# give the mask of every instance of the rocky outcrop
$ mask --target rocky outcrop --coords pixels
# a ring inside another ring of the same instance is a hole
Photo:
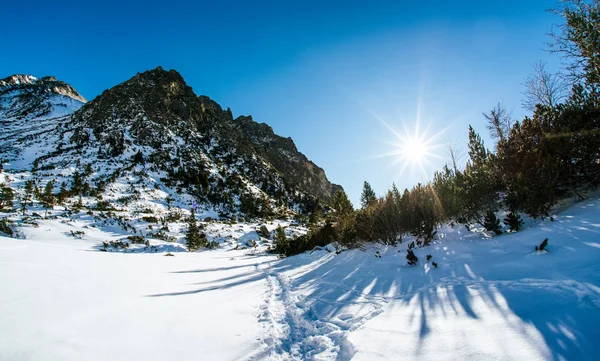
[[[241,116],[234,120],[229,109],[223,110],[220,105],[206,96],[197,96],[175,69],[167,71],[160,67],[138,74],[131,79],[104,92],[73,115],[72,124],[75,130],[70,140],[84,147],[92,138],[106,146],[106,152],[114,156],[121,154],[134,143],[155,149],[172,148],[181,155],[190,153],[176,144],[189,144],[191,153],[201,152],[200,158],[207,158],[216,163],[231,167],[233,172],[242,173],[271,196],[282,191],[266,182],[284,183],[289,189],[296,188],[309,195],[327,200],[337,188],[328,181],[324,171],[299,152],[291,138],[284,138],[275,134],[270,126],[256,122],[250,117]],[[267,178],[258,168],[266,169],[273,174]],[[185,159],[186,162],[199,163],[199,159]]]

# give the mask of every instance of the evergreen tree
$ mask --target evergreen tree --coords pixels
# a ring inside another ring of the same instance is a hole
[[[351,246],[355,241],[354,227],[355,217],[355,212],[352,204],[343,190],[338,190],[330,202],[331,211],[328,215],[328,221],[333,224],[335,229],[337,238],[340,243],[346,246]]]
[[[275,229],[274,240],[275,252],[276,252],[281,255],[289,255],[290,253],[290,242],[286,237],[284,229],[280,226],[279,226]]]
[[[32,180],[27,180],[25,183],[21,200],[21,206],[23,215],[25,215],[26,214],[27,206],[31,206],[33,205],[33,201],[34,183]]]
[[[493,211],[490,211],[485,215],[484,220],[484,226],[488,232],[493,232],[498,235],[502,234],[500,222],[500,220],[498,219]]]
[[[523,226],[523,222],[520,216],[516,211],[512,210],[507,214],[507,215],[504,220],[504,223],[510,227],[510,231],[514,232],[518,232]]]
[[[73,174],[73,178],[71,183],[71,187],[70,191],[71,195],[82,195],[84,192],[84,181],[83,179],[84,177],[80,172],[76,171]]]
[[[432,186],[440,206],[441,216],[442,221],[450,220],[457,221],[461,214],[462,208],[460,193],[460,185],[462,185],[462,180],[463,174],[456,169],[444,166],[442,171],[435,171]]]
[[[0,183],[0,211],[11,210],[13,206],[14,197],[14,193],[12,189],[8,186],[3,183]]]
[[[49,209],[53,209],[54,205],[55,205],[56,199],[53,193],[54,183],[53,181],[49,181],[46,185],[40,199],[42,204],[45,209],[45,218],[47,218],[47,214]]]
[[[197,222],[194,208],[192,208],[190,215],[187,220],[188,226],[185,236],[186,244],[190,252],[195,251],[202,247],[206,246],[208,244],[207,239],[205,234],[200,232]]]
[[[562,160],[559,153],[567,150],[566,145],[557,143],[566,140],[563,138],[550,137],[551,129],[548,120],[551,115],[551,111],[544,108],[538,107],[532,119],[526,118],[521,123],[517,122],[513,127],[507,140],[498,144],[498,151],[496,159],[497,165],[496,171],[506,189],[505,202],[510,209],[524,211],[532,217],[543,217],[547,215],[551,206],[555,204],[557,200],[566,195],[567,189],[572,187],[568,185],[568,174],[571,167],[566,160]]]
[[[499,185],[495,177],[494,168],[495,157],[487,151],[481,138],[470,125],[469,130],[469,157],[462,181],[459,187],[459,191],[461,202],[461,210],[460,221],[466,223],[474,222],[483,226],[483,219],[487,213],[496,211],[498,207],[498,197]]]
[[[65,182],[62,182],[60,186],[60,189],[57,198],[57,203],[61,205],[63,205],[65,201],[68,197],[69,196],[69,192],[66,186]]]
[[[363,188],[361,196],[361,205],[363,209],[367,208],[367,207],[372,205],[376,202],[377,198],[375,193],[370,184],[366,181],[364,181]]]
[[[560,26],[562,32],[558,34],[553,34],[554,40],[553,49],[564,54],[568,58],[572,60],[569,70],[576,81],[584,80],[590,88],[597,91],[600,83],[600,43],[600,1],[596,0],[587,1],[583,0],[568,0],[562,2],[563,6],[554,11],[565,19],[564,25]]]

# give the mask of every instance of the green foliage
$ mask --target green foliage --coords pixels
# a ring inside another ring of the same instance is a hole
[[[46,185],[42,194],[41,195],[40,199],[41,203],[45,209],[46,211],[46,215],[47,217],[47,212],[49,209],[53,209],[54,206],[56,202],[56,199],[53,193],[54,183],[53,181],[49,181]]]
[[[79,172],[80,171],[75,171],[71,182],[70,195],[88,195],[90,188],[89,184],[85,180],[86,175]],[[91,171],[91,167],[89,170]]]
[[[108,211],[115,210],[115,209],[109,201],[103,200],[101,200],[96,203],[95,210],[100,211]]]
[[[24,215],[26,214],[27,206],[32,206],[33,204],[33,200],[34,182],[31,180],[27,180],[24,187],[23,194],[21,200],[21,206],[23,214]]]
[[[361,203],[362,209],[365,209],[370,206],[374,204],[377,200],[376,194],[375,193],[370,184],[366,181],[365,181],[363,185],[363,189],[361,195]]]
[[[457,221],[461,216],[462,207],[461,188],[464,183],[464,174],[456,169],[452,169],[445,165],[441,171],[436,171],[434,174],[433,181],[431,185],[439,202],[440,210],[440,220],[452,220]]]
[[[61,205],[63,205],[65,201],[69,196],[69,192],[66,186],[66,182],[62,182],[60,186],[59,192],[57,196],[57,203]]]
[[[132,244],[145,244],[146,242],[143,236],[135,235],[129,235],[131,236],[127,236],[127,238],[130,242]]]
[[[158,223],[158,218],[154,216],[144,216],[143,215],[142,220],[149,223]]]
[[[515,211],[513,210],[514,211],[510,211],[504,219],[504,223],[510,227],[510,231],[513,232],[518,232],[523,226],[523,222],[520,215]]]
[[[554,49],[562,53],[573,62],[568,66],[572,76],[579,80],[583,79],[589,88],[596,89],[600,81],[600,54],[597,49],[600,49],[600,2],[597,0],[588,1],[580,0],[569,0],[562,2],[564,6],[554,11],[564,18],[565,24],[560,27],[562,32],[558,34],[553,34],[555,40]]]
[[[487,213],[496,211],[498,207],[498,194],[500,187],[494,173],[495,157],[486,149],[480,136],[478,135],[470,125],[469,130],[469,159],[459,186],[458,194],[460,199],[461,208],[459,220],[465,223],[469,223],[473,222],[483,225],[483,219]]]
[[[527,118],[514,125],[507,140],[498,144],[498,173],[506,187],[506,199],[509,208],[525,212],[534,218],[547,216],[551,207],[560,199],[569,196],[575,196],[581,200],[583,191],[597,188],[600,184],[600,165],[598,161],[598,149],[600,149],[600,107],[597,101],[580,87],[575,87],[572,97],[564,104],[559,105],[553,109],[539,106],[531,119]]]
[[[13,206],[14,198],[14,193],[12,189],[8,186],[3,183],[0,183],[0,211],[4,211],[11,210]]]
[[[188,226],[185,236],[186,246],[190,252],[195,251],[199,249],[208,245],[208,241],[206,235],[200,232],[195,215],[195,211],[192,207],[191,213],[187,220]]]
[[[286,237],[284,229],[280,226],[278,226],[275,231],[274,238],[274,252],[280,255],[285,256],[291,255],[291,249],[290,240]]]
[[[338,242],[344,246],[351,247],[356,241],[356,236],[354,227],[355,223],[355,217],[356,215],[352,204],[343,190],[338,190],[331,200],[330,204],[331,210],[327,217],[327,221],[333,225]]]
[[[0,233],[3,233],[11,237],[13,237],[15,233],[12,227],[13,226],[13,222],[6,218],[2,218],[1,220],[0,218]]]
[[[403,207],[405,203],[394,183],[392,189],[387,192],[386,196],[370,207],[373,213],[373,240],[377,240],[386,245],[394,245],[401,240],[403,231],[405,232],[406,225],[404,215],[406,215]]]
[[[323,247],[337,240],[337,233],[332,224],[327,222],[322,226],[312,225],[307,234],[298,237],[294,239],[286,239],[284,242],[282,235],[277,236],[277,230],[276,232],[276,236],[281,238],[275,240],[275,246],[270,252],[276,253],[282,256],[290,256],[295,255],[312,250],[316,247]]]
[[[486,230],[490,232],[493,232],[498,235],[502,234],[501,228],[500,219],[497,218],[494,212],[490,211],[485,215],[484,220],[484,224],[483,224]]]

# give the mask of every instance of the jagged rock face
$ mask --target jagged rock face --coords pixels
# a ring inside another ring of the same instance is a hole
[[[243,132],[250,140],[254,145],[257,152],[265,158],[295,186],[323,199],[329,199],[341,187],[330,183],[327,179],[324,171],[310,160],[303,154],[299,152],[291,138],[284,138],[275,134],[270,126],[264,123],[258,123],[253,121],[252,117],[240,116],[235,121],[240,127]]]
[[[213,166],[224,169],[213,177],[225,179],[234,173],[241,174],[270,196],[294,198],[294,188],[308,195],[327,200],[338,187],[328,181],[323,171],[299,152],[291,139],[277,136],[268,125],[254,122],[251,117],[239,117],[234,120],[229,109],[223,110],[221,106],[206,96],[197,96],[175,70],[166,71],[160,68],[138,74],[129,80],[106,91],[74,114],[71,124],[73,131],[70,140],[80,147],[90,146],[90,142],[101,145],[103,153],[113,156],[118,156],[137,146],[150,147],[165,170],[184,167],[185,171],[202,173]]]

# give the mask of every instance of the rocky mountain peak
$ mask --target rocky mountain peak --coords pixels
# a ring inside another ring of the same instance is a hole
[[[0,87],[11,87],[29,84],[32,84],[38,79],[33,76],[24,74],[15,74],[13,75],[0,80]]]
[[[31,75],[21,74],[16,74],[0,80],[0,119],[29,119],[38,118],[43,116],[58,117],[66,114],[70,114],[75,110],[80,108],[86,101],[73,87],[53,76],[46,76],[39,79]]]
[[[198,198],[216,199],[224,187],[232,192],[232,197],[242,197],[246,192],[253,193],[260,189],[265,196],[289,204],[296,202],[296,190],[307,197],[316,197],[326,200],[330,198],[338,187],[328,181],[323,170],[298,151],[292,139],[278,136],[269,125],[255,122],[251,116],[240,116],[234,120],[230,108],[224,110],[218,103],[207,96],[197,95],[178,72],[159,67],[137,74],[130,79],[106,91],[76,112],[71,119],[73,130],[70,140],[80,148],[101,149],[100,154],[108,154],[112,157],[119,157],[139,151],[142,147],[150,152],[148,158],[162,159],[157,168],[169,172],[177,167],[177,173],[169,176],[173,181],[182,172],[193,173],[193,178],[199,175],[204,185],[202,192],[196,190]],[[243,176],[245,180],[238,184],[227,184],[226,180],[234,174]]]
[[[71,86],[53,76],[45,76],[39,79],[31,75],[21,74],[16,74],[0,80],[0,95],[13,91],[21,91],[22,93],[35,94],[42,96],[54,94],[63,95],[78,101],[85,103],[86,99]]]

